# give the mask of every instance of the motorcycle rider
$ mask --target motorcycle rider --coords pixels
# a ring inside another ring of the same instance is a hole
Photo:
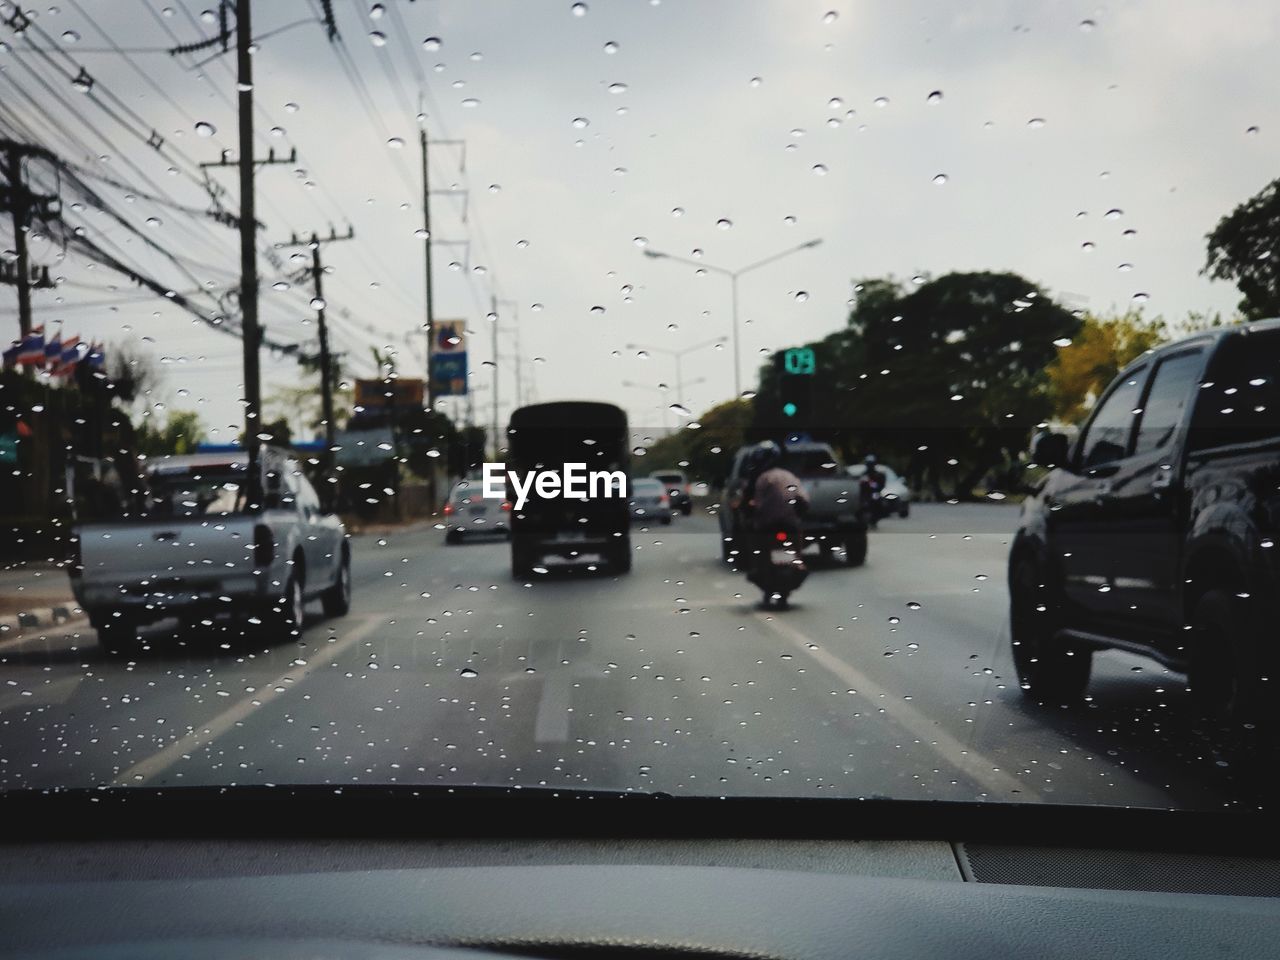
[[[865,471],[860,482],[862,496],[861,501],[866,514],[868,526],[872,529],[876,529],[883,508],[881,498],[886,482],[886,476],[879,470],[877,457],[869,452],[864,459]]]
[[[773,562],[771,552],[782,546],[798,554],[799,544],[800,517],[809,507],[808,496],[799,478],[781,465],[782,449],[771,440],[758,445],[753,464],[754,479],[747,488],[745,504],[750,522],[751,535],[749,564],[754,580],[764,593],[763,602],[766,607],[776,595],[780,607],[786,608],[789,590],[768,585]]]

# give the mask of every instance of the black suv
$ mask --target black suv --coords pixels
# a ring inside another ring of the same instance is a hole
[[[1267,320],[1195,335],[1143,355],[1120,374],[1103,395],[1074,442],[1049,432],[1037,437],[1031,456],[1039,465],[1054,467],[1024,507],[1008,565],[1013,654],[1023,689],[1040,701],[1068,702],[1084,695],[1095,649],[1118,648],[1141,653],[1189,676],[1189,690],[1208,712],[1232,723],[1274,728],[1278,660],[1277,614],[1280,606],[1280,394],[1280,320]]]

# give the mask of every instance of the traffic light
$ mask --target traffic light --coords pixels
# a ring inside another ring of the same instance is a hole
[[[775,355],[778,368],[781,414],[787,423],[807,422],[811,414],[813,386],[816,368],[815,352],[810,348],[792,348]]]

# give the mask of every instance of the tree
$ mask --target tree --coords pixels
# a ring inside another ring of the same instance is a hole
[[[666,467],[680,467],[694,481],[717,485],[728,472],[733,457],[746,440],[747,430],[753,417],[752,402],[746,399],[732,399],[710,408],[694,421],[680,430],[661,438],[648,448],[644,461],[654,470]]]
[[[145,421],[136,433],[137,451],[150,457],[168,455],[181,455],[191,453],[206,439],[205,430],[197,411],[170,411],[163,426],[159,427]]]
[[[1214,278],[1232,280],[1243,295],[1238,308],[1247,320],[1280,316],[1280,179],[1276,179],[1222,218],[1208,236],[1207,259],[1204,271]]]
[[[1078,334],[1065,346],[1059,348],[1057,356],[1049,365],[1047,371],[1053,416],[1062,421],[1075,424],[1081,420],[1105,388],[1127,364],[1144,352],[1158,345],[1167,338],[1166,324],[1160,319],[1147,320],[1135,309],[1122,314],[1107,316],[1086,314]]]
[[[1025,278],[1011,273],[955,273],[932,279],[909,291],[892,280],[862,281],[847,327],[811,345],[816,353],[812,421],[799,425],[783,419],[774,364],[763,366],[753,431],[775,436],[800,431],[831,442],[848,458],[871,452],[898,464],[916,486],[927,485],[942,497],[944,481],[963,497],[991,471],[1009,471],[1035,425],[1050,414],[1045,368],[1056,355],[1055,340],[1074,337],[1080,321]]]
[[[163,378],[161,369],[153,354],[133,347],[124,342],[109,345],[103,349],[106,380],[115,398],[126,404],[131,404],[143,397],[147,397],[158,388]]]

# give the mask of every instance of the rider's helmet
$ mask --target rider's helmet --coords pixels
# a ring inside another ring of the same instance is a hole
[[[755,457],[755,465],[758,472],[762,472],[778,465],[782,458],[782,449],[777,443],[771,440],[766,440],[757,445]]]
[[[867,454],[864,460],[864,464],[868,469],[876,467],[878,462],[876,456],[873,454]]]

